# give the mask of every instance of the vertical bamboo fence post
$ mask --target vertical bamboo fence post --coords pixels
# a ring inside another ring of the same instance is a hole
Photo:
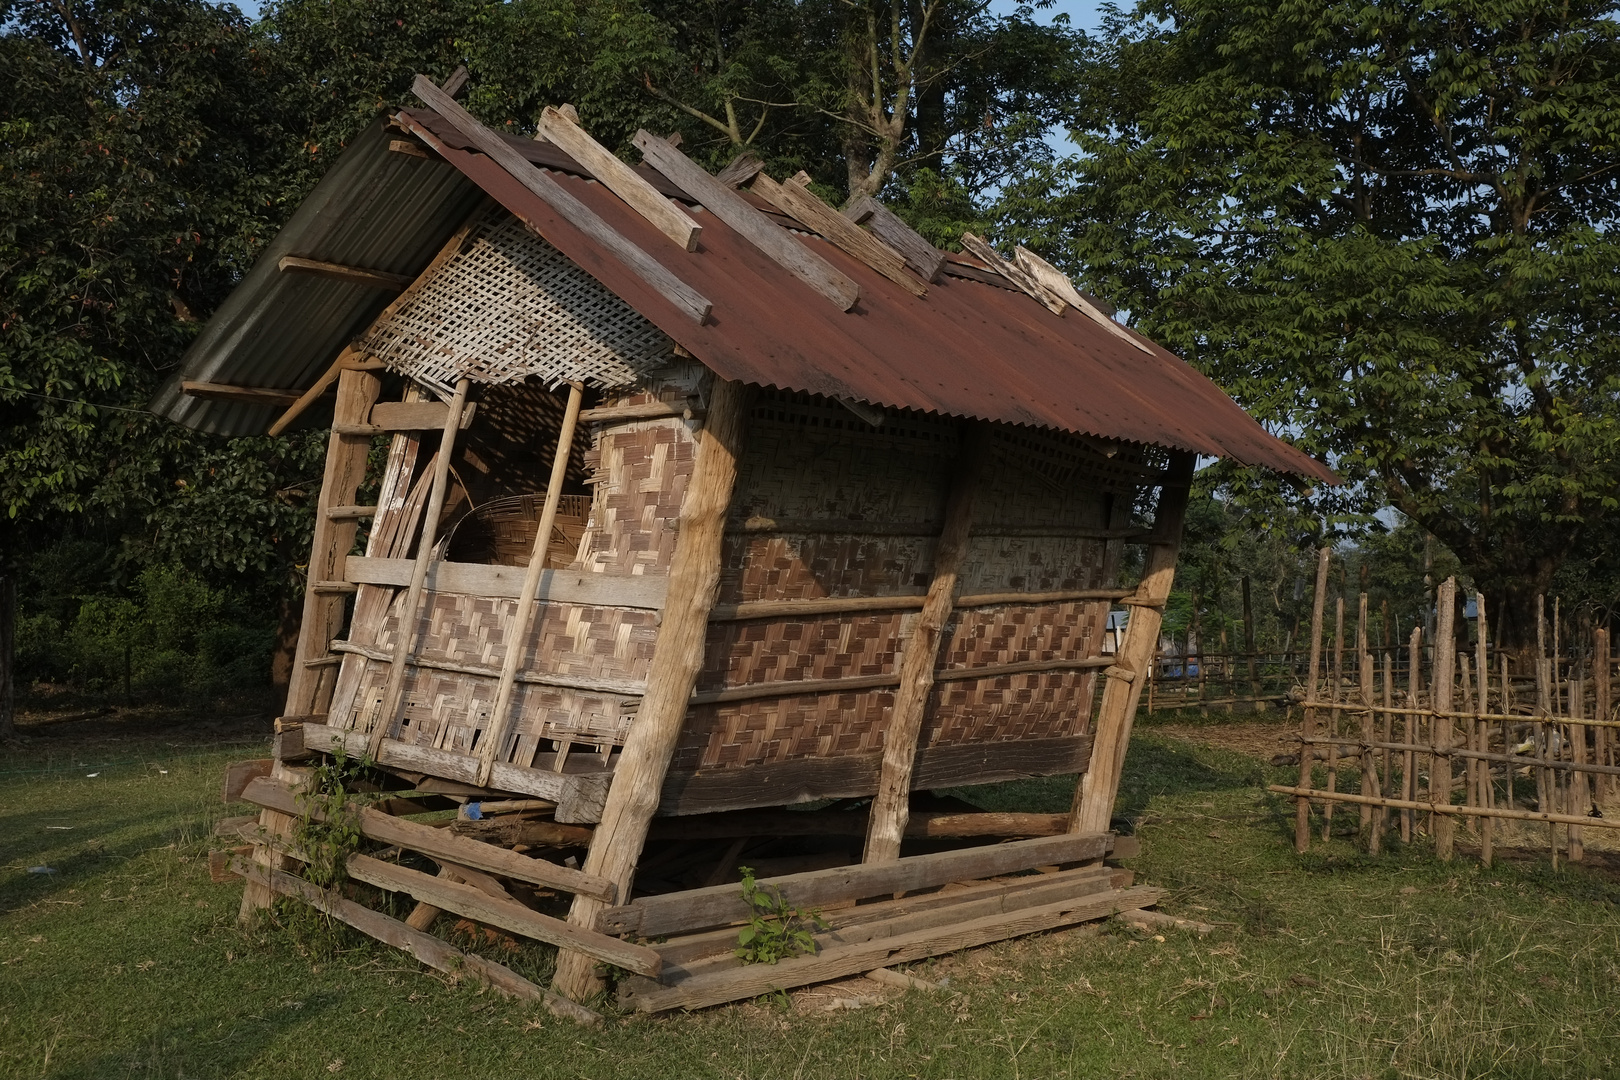
[[[1478,749],[1483,752],[1490,752],[1490,725],[1482,717],[1489,713],[1488,621],[1484,592],[1476,590],[1477,625],[1476,658],[1477,700],[1478,719],[1475,725],[1478,732]],[[1480,805],[1490,809],[1494,804],[1494,789],[1490,762],[1483,759],[1480,763]],[[1488,869],[1493,858],[1494,820],[1485,816],[1480,823],[1482,862]]]
[[[960,571],[968,551],[974,503],[981,476],[989,463],[988,426],[975,422],[969,427],[948,488],[943,529],[935,549],[930,584],[912,632],[903,645],[898,663],[899,681],[885,737],[877,791],[870,812],[862,862],[873,863],[897,860],[909,816],[911,782],[919,739],[928,708],[942,636],[953,609]]]
[[[487,786],[495,763],[513,723],[511,708],[516,676],[536,613],[536,598],[546,562],[551,551],[552,535],[565,481],[583,396],[583,383],[571,382],[569,394],[555,447],[547,492],[525,576],[511,622],[499,681],[480,750],[480,761],[476,781],[477,786]]]
[[[1411,631],[1408,644],[1408,699],[1409,711],[1403,715],[1403,742],[1410,746],[1418,743],[1417,711],[1420,707],[1422,643],[1422,627],[1415,624]],[[1418,793],[1416,770],[1416,756],[1414,750],[1405,750],[1403,754],[1403,800],[1416,801]],[[1415,811],[1409,807],[1401,810],[1401,833],[1403,842],[1411,843],[1415,825]]]
[[[1361,794],[1376,795],[1379,789],[1375,750],[1371,744],[1376,741],[1375,701],[1372,657],[1369,651],[1368,616],[1368,597],[1366,591],[1361,591],[1358,598],[1357,649],[1359,694],[1364,711],[1360,718],[1360,730],[1362,766]],[[1376,855],[1380,846],[1378,815],[1370,804],[1361,804],[1361,819],[1363,830],[1369,833],[1369,850]]]
[[[689,485],[682,501],[663,615],[648,674],[647,690],[617,763],[600,822],[596,826],[583,869],[615,883],[620,901],[628,901],[634,870],[660,799],[662,786],[703,660],[708,619],[719,588],[725,518],[731,503],[749,396],[744,384],[715,379]],[[578,1001],[601,988],[591,957],[566,949],[558,955],[554,990]],[[568,917],[573,925],[593,928],[605,903],[576,894]]]
[[[1601,721],[1611,721],[1612,665],[1609,629],[1601,627],[1594,631],[1593,662],[1595,718]],[[1603,749],[1597,756],[1599,763],[1612,767],[1620,761],[1620,756],[1613,753],[1617,743],[1615,730],[1599,727],[1600,745]],[[1600,778],[1598,800],[1601,806],[1614,800],[1616,780],[1612,774]]]
[[[1341,579],[1341,594],[1336,599],[1336,615],[1329,701],[1330,705],[1338,705],[1341,697],[1342,679],[1344,615],[1345,609]],[[1326,791],[1336,792],[1339,766],[1339,740],[1341,729],[1341,712],[1336,708],[1330,708],[1328,712],[1329,724],[1328,763],[1326,781]],[[1334,801],[1330,799],[1325,802],[1323,810],[1323,841],[1331,840],[1331,828],[1335,807]]]
[[[1585,698],[1583,681],[1572,677],[1568,684],[1567,713],[1571,721],[1566,725],[1572,767],[1566,774],[1564,813],[1582,816],[1588,814],[1592,806],[1587,773],[1580,767],[1586,765],[1586,725],[1577,722],[1584,717]],[[1584,833],[1580,825],[1567,825],[1569,862],[1584,862]]]
[[[1330,556],[1330,548],[1324,545],[1319,551],[1313,605],[1307,686],[1303,712],[1299,788],[1309,790],[1312,785],[1314,760],[1317,744],[1312,741],[1316,736],[1315,718],[1321,655],[1321,635]],[[1300,796],[1296,803],[1295,841],[1296,851],[1302,853],[1308,850],[1310,842],[1309,823],[1310,801],[1308,796]]]
[[[1252,710],[1256,712],[1263,711],[1265,705],[1261,699],[1262,690],[1257,671],[1256,642],[1255,627],[1251,602],[1251,585],[1249,575],[1244,575],[1241,580],[1241,591],[1247,675],[1253,701]]]
[[[1448,578],[1439,588],[1433,681],[1434,685],[1431,727],[1432,741],[1438,752],[1430,774],[1431,802],[1442,806],[1451,802],[1453,784],[1452,719],[1454,680],[1456,585],[1454,578]],[[1437,857],[1448,861],[1453,857],[1455,820],[1451,814],[1431,814],[1431,831],[1434,837]]]
[[[421,607],[443,507],[447,492],[451,457],[471,382],[463,377],[458,381],[446,414],[428,505],[423,521],[411,580],[400,610],[400,623],[381,706],[374,720],[368,747],[371,757],[376,758],[402,707],[407,664],[422,614]]]
[[[1172,452],[1165,484],[1161,490],[1153,533],[1149,538],[1146,561],[1127,630],[1115,662],[1124,677],[1106,677],[1099,710],[1090,764],[1077,788],[1070,819],[1070,832],[1099,833],[1108,831],[1125,754],[1145,672],[1157,648],[1164,607],[1172,587],[1196,456],[1189,452]]]

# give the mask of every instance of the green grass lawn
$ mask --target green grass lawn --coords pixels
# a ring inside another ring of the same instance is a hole
[[[240,886],[210,884],[205,866],[212,820],[243,810],[218,803],[219,775],[226,761],[265,752],[134,743],[107,750],[21,749],[0,760],[0,1075],[22,1077],[784,1077],[1613,1077],[1619,1075],[1620,930],[1613,909],[1620,887],[1606,874],[1529,859],[1484,872],[1470,859],[1442,865],[1417,846],[1368,859],[1341,838],[1301,859],[1291,851],[1292,809],[1262,787],[1287,776],[1254,758],[1168,738],[1145,725],[1132,745],[1120,810],[1139,821],[1138,880],[1170,889],[1164,909],[1222,926],[1213,936],[1147,935],[1113,923],[1011,942],[919,965],[919,973],[950,978],[947,994],[885,991],[873,984],[654,1018],[613,1016],[599,1029],[584,1029],[469,987],[452,986],[400,955],[352,934],[270,924],[245,932],[235,922]],[[1070,784],[1046,780],[973,792],[987,808],[1066,809]],[[826,1007],[838,994],[875,1001],[857,1009]]]

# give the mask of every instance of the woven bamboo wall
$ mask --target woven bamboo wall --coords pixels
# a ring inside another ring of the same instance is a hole
[[[937,530],[959,444],[956,421],[890,414],[880,429],[867,424],[833,401],[767,390],[758,397],[744,446],[721,585],[721,602],[922,594],[928,583]],[[995,528],[1098,530],[1117,528],[1126,520],[1140,465],[1126,454],[1118,463],[1073,441],[1016,431],[997,435],[991,481],[976,505],[976,526],[959,593],[1038,592],[1109,587],[1117,574],[1120,542],[1099,537],[994,535]],[[881,752],[893,692],[876,689],[835,695],[780,697],[693,708],[671,767],[679,769],[718,769]],[[914,612],[866,613],[711,624],[699,692],[759,683],[893,673]],[[1088,721],[1097,678],[1092,670],[941,681],[935,689],[921,742],[924,747],[1080,735]],[[942,670],[1097,657],[1101,650],[1106,601],[957,609],[948,625],[939,663]],[[792,525],[810,520],[873,523],[871,528],[920,534],[889,536],[813,531],[749,532],[765,519]],[[1113,465],[1101,483],[1089,483],[1093,461]]]

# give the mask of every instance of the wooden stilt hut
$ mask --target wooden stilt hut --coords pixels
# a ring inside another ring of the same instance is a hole
[[[356,139],[208,326],[153,409],[200,430],[240,434],[330,424],[300,639],[274,760],[233,769],[226,793],[264,808],[236,870],[248,879],[244,914],[279,892],[299,896],[385,940],[576,1016],[610,965],[626,1002],[647,1010],[714,1004],[1153,904],[1159,894],[1102,861],[1125,847],[1108,829],[1132,717],[1168,595],[1195,456],[1223,456],[1325,480],[1322,466],[1270,436],[1187,364],[1114,320],[1052,267],[1021,248],[1010,261],[970,235],[963,255],[936,250],[873,199],[837,213],[796,180],[775,181],[745,159],[712,176],[662,137],[637,136],[644,164],[629,166],[593,141],[568,109],[546,111],[535,140],[493,133],[421,77],[422,109],[402,109]],[[419,901],[406,921],[308,883],[289,835],[309,759],[336,753],[367,760],[393,796],[357,813],[363,837],[404,857],[349,856],[350,878]],[[740,864],[770,878],[791,904],[827,913],[816,952],[772,965],[745,965],[733,953],[750,910],[737,883]],[[559,945],[554,993],[429,934],[441,911]],[[985,814],[940,790],[1058,773],[1080,776],[1069,814]],[[1132,613],[1122,647],[1102,655],[1106,615],[1122,604]],[[452,802],[462,808],[449,829],[412,819]]]

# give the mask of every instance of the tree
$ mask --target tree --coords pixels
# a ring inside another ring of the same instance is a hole
[[[1448,545],[1503,612],[1511,643],[1531,640],[1533,599],[1592,532],[1613,536],[1620,465],[1620,233],[1620,30],[1609,3],[1491,0],[1470,4],[1291,2],[1280,5],[1167,0],[1113,16],[1090,60],[1071,123],[1082,154],[1051,168],[1034,170],[1008,198],[1004,227],[1073,267],[1150,332],[1210,374],[1261,419],[1335,465],[1349,487],[1317,494],[1316,509],[1345,516],[1390,504]]]

